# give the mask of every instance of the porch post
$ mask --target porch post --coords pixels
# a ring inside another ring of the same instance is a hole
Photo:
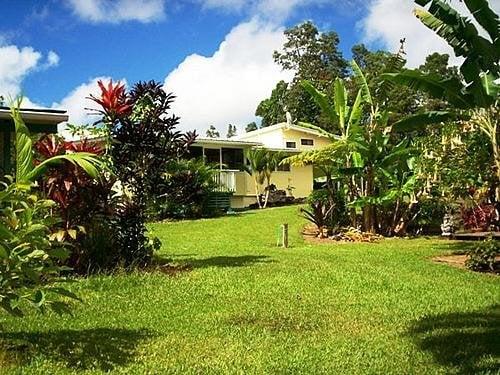
[[[223,163],[222,150],[222,146],[219,150],[220,158],[220,162],[219,167],[220,165],[220,171],[224,170],[223,169],[222,167]]]

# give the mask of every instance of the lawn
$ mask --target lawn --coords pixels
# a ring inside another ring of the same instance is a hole
[[[154,224],[153,229],[164,242],[158,260],[191,265],[193,270],[170,276],[158,271],[95,277],[75,282],[71,287],[85,301],[74,306],[74,316],[32,315],[22,320],[0,315],[0,373],[60,373],[113,371],[117,373],[376,373],[500,373],[500,278],[471,272],[432,262],[432,256],[451,252],[464,246],[437,239],[389,239],[376,244],[337,244],[311,245],[303,242],[299,232],[303,223],[295,206],[250,212],[218,219]],[[290,223],[290,249],[282,249],[275,246],[278,225],[284,222]]]

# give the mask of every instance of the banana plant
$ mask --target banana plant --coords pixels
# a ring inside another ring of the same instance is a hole
[[[60,164],[65,161],[69,162],[81,168],[91,177],[97,179],[103,168],[102,162],[92,153],[80,152],[76,152],[71,154],[59,155],[49,158],[36,165],[33,163],[33,142],[29,131],[24,121],[20,112],[20,108],[22,103],[22,97],[18,97],[14,101],[10,108],[15,127],[15,141],[16,161],[15,182],[21,184],[30,184],[42,176],[49,167]]]
[[[303,82],[302,86],[311,96],[328,119],[335,133],[329,133],[310,124],[300,124],[320,132],[331,140],[331,144],[319,150],[308,151],[284,160],[297,165],[311,164],[327,166],[336,173],[343,177],[351,209],[361,210],[363,215],[363,228],[367,231],[376,232],[377,209],[387,204],[388,200],[393,197],[391,203],[398,201],[393,194],[388,194],[391,190],[406,183],[412,177],[412,172],[408,168],[407,162],[414,151],[406,140],[395,145],[391,137],[390,114],[384,102],[380,102],[373,96],[365,76],[354,60],[351,64],[354,79],[359,89],[351,107],[348,103],[344,82],[340,79],[335,80],[330,95],[321,92],[308,82]],[[386,179],[384,171],[398,177],[398,179]],[[351,219],[353,226],[356,216],[351,210]]]
[[[458,12],[443,0],[414,0],[419,6],[414,12],[417,18],[426,26],[446,41],[453,49],[457,56],[464,58],[460,71],[463,77],[463,81],[456,78],[445,78],[430,74],[424,74],[415,70],[408,70],[384,75],[385,80],[395,84],[405,85],[427,93],[431,97],[448,101],[449,109],[438,113],[426,112],[411,116],[393,125],[393,130],[402,132],[425,129],[429,125],[452,119],[466,120],[478,128],[489,137],[492,147],[492,158],[496,168],[497,178],[500,186],[500,147],[498,140],[498,134],[500,130],[498,105],[500,101],[499,95],[500,89],[500,26],[499,17],[490,7],[487,0],[464,0],[464,3],[476,22],[485,32],[480,32],[472,21]],[[496,200],[500,203],[500,187],[496,188]],[[422,8],[429,5],[428,9]]]
[[[414,0],[419,6],[414,11],[416,17],[426,26],[446,41],[453,49],[456,56],[464,58],[460,71],[464,80],[456,78],[445,78],[432,74],[425,74],[415,70],[406,70],[395,73],[388,73],[383,75],[384,79],[395,84],[405,85],[424,92],[433,98],[446,100],[449,104],[450,110],[437,113],[429,112],[421,113],[398,122],[392,127],[397,131],[408,131],[424,129],[427,125],[464,115],[470,117],[470,110],[482,108],[488,110],[492,107],[496,107],[498,103],[500,87],[498,83],[500,76],[500,24],[498,15],[490,8],[487,0],[464,0],[465,4],[477,23],[484,29],[485,33],[480,33],[472,21],[458,12],[445,2],[441,0]],[[428,9],[422,8],[430,3]]]

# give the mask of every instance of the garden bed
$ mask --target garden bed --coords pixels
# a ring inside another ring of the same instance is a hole
[[[306,225],[302,230],[302,235],[305,241],[311,243],[330,243],[334,242],[343,243],[348,243],[352,242],[357,243],[367,242],[370,243],[377,242],[383,239],[384,237],[379,235],[360,231],[356,229],[352,228],[347,228],[333,235],[324,236],[324,237],[319,236],[319,232],[317,228],[313,225]]]
[[[465,264],[468,257],[466,254],[452,254],[448,255],[444,255],[433,257],[432,260],[437,263],[441,263],[457,268],[464,269],[468,269]],[[488,271],[481,271],[481,273],[486,273],[496,275],[500,275],[498,272]],[[497,263],[500,263],[500,256],[495,258]]]

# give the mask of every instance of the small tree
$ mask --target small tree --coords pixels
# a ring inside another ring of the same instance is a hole
[[[214,125],[210,125],[209,129],[207,129],[206,133],[206,137],[211,138],[220,138],[220,134],[217,129],[216,129]]]
[[[259,208],[266,208],[268,202],[271,186],[271,178],[272,174],[276,169],[284,158],[284,154],[280,152],[273,152],[264,148],[256,148],[248,151],[246,157],[249,162],[246,170],[254,179],[256,197]],[[264,193],[264,201],[262,202],[261,197]]]
[[[256,123],[254,122],[250,122],[252,123],[247,124],[245,128],[245,132],[250,132],[258,129],[258,127]]]
[[[259,208],[264,208],[261,199],[262,191],[262,187],[266,179],[267,159],[267,150],[263,148],[250,149],[246,154],[246,157],[249,163],[247,166],[246,171],[252,176],[254,180],[255,194],[257,202]]]
[[[25,308],[29,306],[43,312],[48,307],[58,313],[69,312],[67,303],[58,298],[54,298],[58,295],[78,299],[75,295],[62,287],[53,285],[57,281],[62,281],[60,274],[65,268],[58,265],[67,258],[68,252],[60,242],[52,240],[50,236],[50,228],[54,221],[51,215],[51,208],[55,205],[53,201],[40,199],[32,192],[30,184],[13,184],[4,185],[0,193],[0,308],[15,316],[23,316]]]
[[[237,129],[235,125],[229,124],[228,126],[227,135],[226,133],[226,138],[231,138],[236,136],[237,134]]]

